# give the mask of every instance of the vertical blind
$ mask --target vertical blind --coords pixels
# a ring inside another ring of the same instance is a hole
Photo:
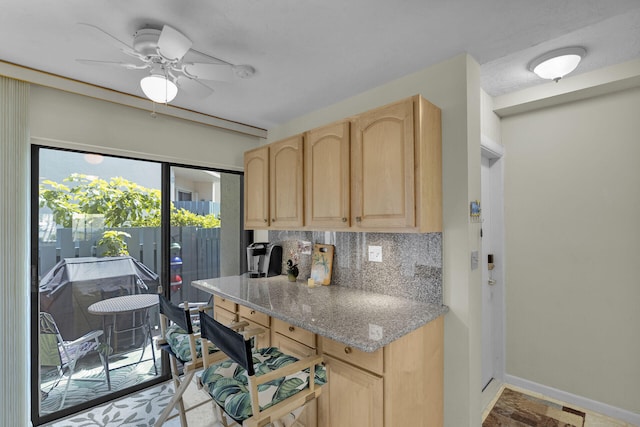
[[[29,394],[30,396],[29,365],[30,356],[29,297],[29,153],[28,126],[29,84],[0,76],[0,186],[1,190],[0,195],[0,322],[3,331],[0,335],[0,365],[3,371],[0,383],[0,425],[7,426],[30,426]]]

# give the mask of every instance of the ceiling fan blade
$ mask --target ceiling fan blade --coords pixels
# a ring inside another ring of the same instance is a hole
[[[102,65],[111,66],[133,70],[139,70],[144,69],[149,67],[148,63],[139,65],[115,61],[89,60],[91,59],[76,59],[76,61],[84,64],[91,65]]]
[[[79,21],[78,25],[81,25],[91,29],[100,36],[116,46],[120,50],[124,53],[131,56],[141,59],[142,57],[139,53],[134,50],[131,46],[115,37],[104,30],[92,24],[84,23]]]
[[[205,80],[222,81],[230,81],[233,77],[233,67],[228,64],[191,63],[186,63],[184,66],[185,72],[196,78]]]
[[[214,91],[213,89],[201,82],[195,79],[190,78],[186,76],[181,75],[176,79],[176,83],[180,90],[184,90],[187,94],[201,98],[204,98],[212,94]]]
[[[168,25],[164,25],[158,41],[158,48],[161,55],[165,58],[171,60],[180,60],[188,51],[192,45],[192,41],[183,34]]]

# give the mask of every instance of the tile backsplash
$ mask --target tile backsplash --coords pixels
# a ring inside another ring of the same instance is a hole
[[[416,300],[429,303],[442,304],[442,233],[413,234],[295,231],[269,231],[269,242],[283,244],[283,263],[297,255],[297,261],[300,272],[299,278],[304,279],[309,278],[311,267],[311,254],[303,254],[302,242],[333,244],[335,249],[332,278],[332,284]],[[368,262],[368,247],[373,245],[382,247],[382,262]]]

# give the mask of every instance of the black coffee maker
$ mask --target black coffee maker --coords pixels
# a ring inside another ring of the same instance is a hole
[[[247,252],[247,257],[248,275],[253,278],[260,277],[269,277],[279,275],[281,274],[282,266],[282,246],[277,244],[271,244],[267,242],[256,242],[249,245],[246,250]]]

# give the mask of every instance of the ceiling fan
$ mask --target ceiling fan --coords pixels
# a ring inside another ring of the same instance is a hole
[[[101,35],[106,37],[122,52],[136,59],[137,63],[83,59],[76,59],[83,64],[113,66],[133,70],[149,70],[149,74],[141,79],[140,83],[142,91],[148,98],[157,103],[168,103],[174,99],[179,89],[192,94],[203,97],[209,96],[214,90],[202,81],[228,81],[235,75],[241,78],[249,78],[255,73],[255,69],[250,65],[236,65],[203,53],[191,48],[193,42],[179,31],[165,24],[161,30],[153,28],[142,28],[134,34],[131,46],[98,27],[87,23],[78,23],[96,31]],[[191,57],[196,55],[210,62],[191,62],[184,59],[187,54]]]

